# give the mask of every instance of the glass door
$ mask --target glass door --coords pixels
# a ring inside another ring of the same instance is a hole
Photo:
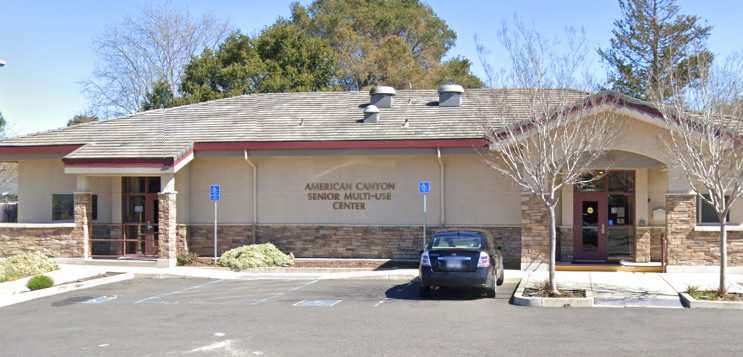
[[[608,217],[606,208],[607,206],[606,194],[602,192],[587,192],[583,193],[576,193],[575,201],[574,224],[575,229],[574,244],[574,259],[581,260],[601,260],[603,261],[607,259],[607,229],[606,224]]]
[[[125,255],[144,256],[158,256],[158,228],[159,210],[157,193],[160,187],[159,177],[124,177],[123,182],[123,215],[124,251]]]

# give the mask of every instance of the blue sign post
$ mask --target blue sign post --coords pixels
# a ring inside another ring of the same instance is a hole
[[[422,180],[418,182],[419,191],[423,196],[423,249],[425,250],[426,245],[427,227],[427,195],[430,191],[431,187],[430,181],[426,180]]]
[[[217,239],[218,221],[218,202],[221,198],[221,188],[219,184],[213,184],[209,186],[209,199],[213,202],[214,206],[214,264],[217,265],[218,255],[218,243]]]

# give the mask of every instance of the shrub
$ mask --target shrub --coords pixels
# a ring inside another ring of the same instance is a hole
[[[44,275],[37,275],[32,278],[27,282],[26,287],[32,291],[41,289],[45,289],[54,286],[54,281],[51,277]]]
[[[181,266],[184,265],[190,265],[197,261],[198,260],[198,256],[196,253],[192,252],[186,252],[188,253],[178,255],[177,258],[177,265]]]
[[[5,280],[15,280],[23,277],[41,274],[58,269],[57,264],[51,259],[40,253],[27,253],[9,257],[0,264],[0,272],[2,272],[3,278]]]
[[[280,266],[290,266],[294,264],[294,258],[292,254],[287,255],[282,252],[271,243],[248,245],[232,249],[226,252],[219,258],[218,263],[221,266],[230,268],[234,270],[242,270],[250,268]]]

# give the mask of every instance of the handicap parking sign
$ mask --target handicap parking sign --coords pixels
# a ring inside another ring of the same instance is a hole
[[[212,184],[214,185],[210,185],[209,193],[211,202],[212,201],[219,201],[221,198],[221,194],[220,185],[218,184]]]
[[[424,181],[419,181],[419,192],[422,193],[429,193],[430,191],[430,181],[426,180],[422,180]]]

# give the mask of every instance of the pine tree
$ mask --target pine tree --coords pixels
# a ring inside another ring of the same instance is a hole
[[[701,76],[699,72],[689,71],[690,68],[699,68],[701,72],[708,68],[713,58],[712,53],[706,49],[705,43],[710,34],[712,28],[703,23],[698,16],[680,14],[680,9],[675,0],[619,0],[622,17],[614,21],[610,48],[597,51],[610,68],[608,83],[613,89],[628,95],[645,100],[651,100],[668,97],[671,93],[661,88],[685,88]]]

